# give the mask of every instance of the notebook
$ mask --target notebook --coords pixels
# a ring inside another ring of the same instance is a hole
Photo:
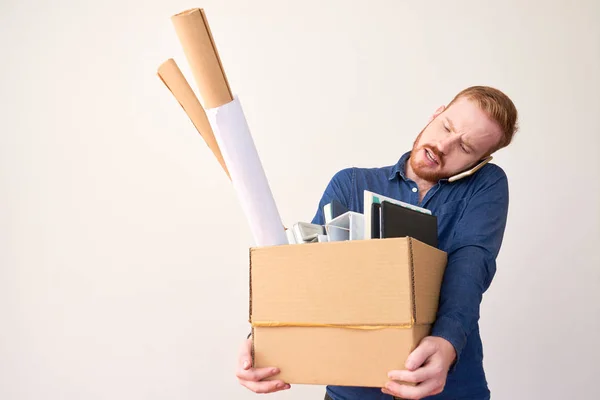
[[[404,237],[408,236],[434,247],[438,248],[437,216],[430,214],[426,214],[385,200],[381,202],[381,211],[380,224],[381,238]]]
[[[371,215],[372,207],[371,205],[375,203],[380,203],[385,200],[386,201],[403,206],[410,209],[427,214],[431,214],[430,210],[420,207],[392,198],[367,190],[364,190],[363,195],[363,207],[364,211],[365,221],[372,221]],[[364,223],[365,230],[364,237],[366,239],[373,238],[371,230],[371,223]]]
[[[372,203],[371,208],[371,239],[377,239],[381,238],[380,224],[381,220],[381,203]]]

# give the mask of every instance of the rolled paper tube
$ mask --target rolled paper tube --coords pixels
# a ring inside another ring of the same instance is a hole
[[[176,14],[171,17],[175,30],[191,69],[203,101],[205,109],[221,106],[234,100],[215,44],[210,29],[204,10],[197,8],[193,8]]]
[[[249,225],[257,246],[266,246],[288,244],[288,240],[274,199],[240,103],[237,97],[232,101],[218,107],[206,110],[207,115],[222,153],[230,172],[233,186]]]
[[[229,178],[229,172],[204,109],[181,71],[173,59],[169,59],[161,64],[158,69],[157,74],[182,107],[189,118],[208,146],[215,156]]]

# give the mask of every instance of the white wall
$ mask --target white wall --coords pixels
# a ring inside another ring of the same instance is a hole
[[[254,398],[234,380],[237,349],[247,332],[247,247],[253,242],[231,186],[190,122],[154,73],[161,62],[173,56],[192,84],[192,77],[168,17],[190,7],[205,7],[231,85],[240,98],[285,223],[311,219],[323,189],[334,172],[348,166],[391,165],[411,144],[431,113],[461,89],[472,84],[496,85],[512,96],[521,114],[521,130],[512,146],[497,154],[496,160],[509,174],[511,195],[510,218],[494,284],[483,302],[482,328],[489,380],[495,399],[527,399],[600,398],[597,382],[600,303],[599,209],[600,5],[597,1],[456,1],[452,2],[308,0],[300,2],[256,1],[30,1],[2,0],[0,12],[0,398],[10,400],[39,399],[181,399]],[[289,392],[270,396],[279,399],[322,399],[324,388],[296,386]],[[309,158],[310,163],[289,162]]]

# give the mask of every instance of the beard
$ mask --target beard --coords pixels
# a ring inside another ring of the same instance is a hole
[[[443,170],[443,157],[436,147],[420,144],[420,139],[425,129],[423,129],[414,141],[412,151],[409,160],[410,165],[414,173],[420,178],[429,182],[436,182],[447,177]],[[438,165],[432,166],[428,165],[425,161],[417,161],[416,155],[423,152],[426,149],[435,155],[439,163]]]

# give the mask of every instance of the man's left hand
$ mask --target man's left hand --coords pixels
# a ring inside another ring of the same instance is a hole
[[[390,380],[382,390],[384,393],[405,399],[421,399],[425,397],[441,393],[444,389],[448,372],[456,357],[456,353],[452,344],[448,341],[439,337],[428,336],[423,339],[418,346],[409,356],[405,364],[406,370],[395,370],[388,373]],[[406,382],[415,384],[415,386],[407,385],[399,382]]]

